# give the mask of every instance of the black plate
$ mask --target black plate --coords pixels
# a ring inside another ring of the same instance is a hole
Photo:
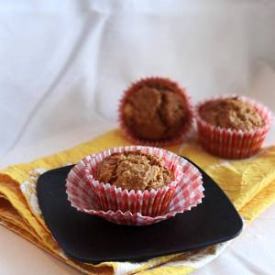
[[[98,263],[104,261],[139,261],[158,256],[181,252],[204,247],[210,245],[230,240],[238,235],[242,228],[242,220],[232,204],[223,192],[211,178],[202,171],[205,190],[205,197],[200,205],[185,213],[176,215],[176,217],[153,225],[140,227],[117,225],[108,222],[103,219],[83,213],[79,212],[70,206],[65,191],[65,179],[72,166],[68,166],[46,172],[38,178],[37,193],[40,207],[46,222],[54,237],[64,251],[69,257],[83,262],[92,263]]]

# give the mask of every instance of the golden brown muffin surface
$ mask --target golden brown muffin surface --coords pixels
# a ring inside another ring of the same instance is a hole
[[[187,111],[184,103],[179,94],[171,90],[158,87],[148,86],[144,85],[138,90],[128,96],[122,110],[123,116],[125,123],[137,137],[150,140],[159,140],[172,138],[177,135],[183,126],[187,115]]]
[[[173,176],[171,172],[164,165],[163,161],[159,158],[157,156],[144,154],[139,151],[134,152],[120,153],[115,153],[106,158],[100,163],[98,165],[96,173],[96,179],[102,182],[109,183],[121,188],[131,190],[131,189],[138,190],[147,190],[152,188],[155,189],[160,188],[171,182],[173,180]]]
[[[229,128],[237,130],[250,130],[264,126],[264,120],[258,112],[255,107],[237,97],[231,97],[229,98],[219,99],[209,102],[202,106],[199,110],[200,117],[207,122],[215,126],[223,128]]]

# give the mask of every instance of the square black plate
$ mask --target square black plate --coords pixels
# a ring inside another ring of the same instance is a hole
[[[204,247],[210,245],[230,240],[239,234],[243,226],[242,221],[239,215],[232,204],[223,192],[211,178],[200,169],[203,175],[203,181],[205,189],[205,197],[200,205],[182,214],[178,214],[175,218],[152,225],[140,227],[117,225],[108,222],[100,218],[80,212],[70,206],[65,191],[65,180],[70,170],[73,166],[68,166],[48,171],[41,175],[38,180],[37,187],[37,193],[40,207],[46,223],[56,240],[67,255],[72,258],[82,262],[93,263],[98,263],[104,261],[139,261],[158,256],[181,252]]]

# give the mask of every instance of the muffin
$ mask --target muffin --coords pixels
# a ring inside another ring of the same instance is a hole
[[[174,217],[178,213],[182,213],[196,206],[202,201],[204,188],[202,182],[202,177],[198,169],[189,162],[170,152],[159,148],[144,146],[127,146],[114,148],[95,154],[86,157],[73,167],[68,176],[66,182],[66,191],[71,205],[80,211],[101,217],[111,222],[119,224],[136,225],[147,225]]]
[[[197,107],[197,121],[199,140],[204,148],[211,153],[224,158],[244,158],[254,155],[259,150],[270,127],[270,113],[267,108],[247,98],[243,97],[232,96],[230,97],[218,98],[209,100],[202,103]]]
[[[202,118],[208,123],[217,127],[237,130],[248,131],[263,127],[265,122],[264,119],[257,110],[256,107],[247,102],[242,100],[238,97],[231,97],[227,98],[222,98],[208,103],[201,107],[199,111]]]
[[[164,162],[158,156],[145,154],[140,151],[134,151],[136,152],[115,153],[106,158],[99,164],[97,168],[97,172],[95,177],[98,181],[109,183],[116,186],[125,189],[132,190],[146,190],[155,189],[163,187],[169,183],[173,180],[173,176],[171,171],[170,171],[164,166]]]
[[[92,185],[93,190],[98,196],[102,209],[115,211],[120,210],[124,212],[129,210],[133,213],[139,212],[144,215],[154,216],[164,212],[167,208],[175,191],[176,183],[182,172],[176,164],[175,159],[165,161],[158,153],[158,149],[153,149],[149,152],[149,147],[142,151],[128,149],[125,146],[122,152],[114,152],[111,154],[97,159],[97,163],[92,167],[87,167],[86,174]],[[118,198],[124,196],[124,200],[118,201],[107,200],[112,189]],[[136,194],[135,204],[133,198],[130,194]]]
[[[174,82],[170,80],[162,78],[153,78],[153,77],[138,81],[129,88],[125,93],[121,101],[120,110],[120,123],[121,127],[130,139],[138,143],[157,144],[176,143],[182,140],[184,136],[190,128],[192,123],[192,109],[188,97],[183,89],[182,89]]]

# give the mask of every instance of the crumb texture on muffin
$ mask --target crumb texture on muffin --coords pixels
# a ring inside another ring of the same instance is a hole
[[[121,188],[131,190],[131,189],[138,190],[148,190],[152,188],[155,189],[160,188],[171,182],[173,179],[172,173],[165,167],[163,161],[156,156],[152,155],[148,155],[138,151],[133,152],[121,153],[115,153],[106,158],[100,163],[98,165],[95,176],[97,180],[102,182],[109,183]]]
[[[129,95],[126,99],[122,111],[125,123],[135,134],[139,138],[151,140],[159,140],[172,138],[178,134],[184,125],[187,115],[186,104],[179,94],[168,88],[144,84],[140,89]]]
[[[225,128],[229,128],[239,130],[250,130],[265,126],[264,125],[264,120],[254,106],[249,103],[244,101],[237,97],[232,97],[228,98],[220,99],[208,102],[202,106],[199,110],[200,117],[207,122],[218,127]]]

